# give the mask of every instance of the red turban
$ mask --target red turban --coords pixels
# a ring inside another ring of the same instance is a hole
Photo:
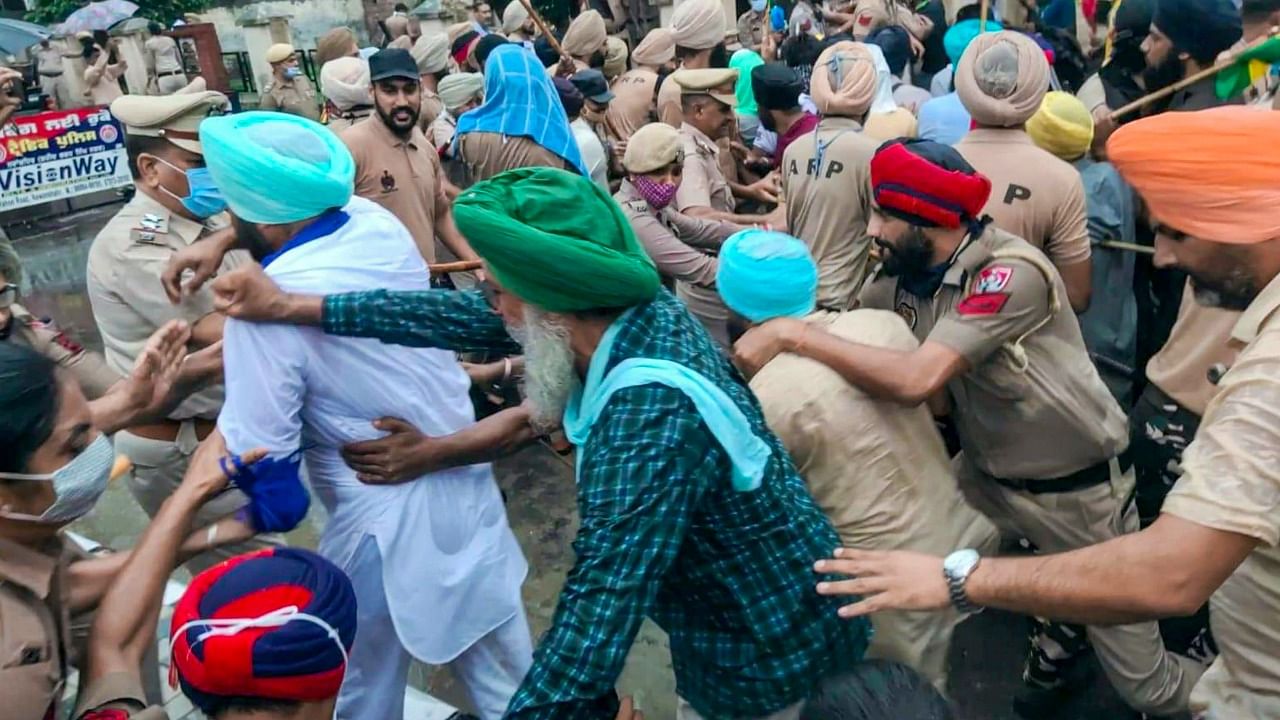
[[[1263,242],[1280,236],[1280,154],[1273,147],[1280,134],[1280,112],[1237,105],[1194,112],[1167,112],[1126,124],[1113,134],[1107,144],[1107,157],[1145,200],[1154,219],[1188,235],[1216,242],[1239,244]]]
[[[176,606],[172,620],[172,667],[186,696],[206,714],[217,708],[222,697],[245,697],[306,702],[336,697],[342,683],[348,654],[356,632],[356,600],[350,581],[338,567],[311,551],[281,547],[245,554],[216,565],[196,576]]]
[[[881,211],[917,226],[957,228],[978,218],[990,195],[991,181],[971,166],[950,146],[926,140],[899,140],[890,141],[881,146],[873,157],[870,165],[873,196]]]

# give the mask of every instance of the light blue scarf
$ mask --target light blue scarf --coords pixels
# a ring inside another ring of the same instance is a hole
[[[634,311],[634,307],[619,317],[604,333],[589,366],[585,384],[576,386],[564,413],[564,430],[569,441],[580,448],[585,444],[596,421],[614,393],[625,388],[649,384],[659,384],[681,391],[693,402],[699,415],[728,455],[733,466],[733,488],[741,492],[752,491],[760,487],[771,450],[765,442],[755,435],[745,415],[725,392],[703,375],[683,365],[667,360],[647,358],[630,358],[621,362],[604,376],[614,340],[626,321]]]

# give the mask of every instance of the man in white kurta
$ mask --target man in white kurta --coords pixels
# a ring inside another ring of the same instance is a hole
[[[501,496],[488,463],[448,469],[395,485],[363,485],[339,455],[343,445],[380,436],[371,423],[384,415],[402,418],[428,436],[450,435],[475,423],[467,376],[450,352],[386,345],[374,340],[328,336],[312,328],[228,320],[224,335],[224,360],[229,389],[218,425],[232,452],[265,446],[275,458],[302,451],[309,486],[330,514],[318,550],[349,573],[357,594],[359,628],[337,709],[338,719],[400,720],[410,659],[453,666],[483,719],[499,719],[531,662],[532,648],[519,590],[528,568],[506,518]],[[290,292],[320,293],[360,290],[428,290],[429,272],[410,234],[395,217],[375,203],[350,195],[349,152],[323,126],[285,114],[245,113],[202,131],[202,138],[219,148],[220,157],[208,163],[215,180],[226,196],[243,242],[261,260],[267,275]],[[272,244],[273,227],[293,231]],[[269,196],[255,196],[256,188],[271,188]],[[314,163],[315,174],[297,163]]]

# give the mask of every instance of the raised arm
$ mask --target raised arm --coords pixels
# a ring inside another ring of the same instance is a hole
[[[503,354],[520,354],[521,348],[509,335],[501,318],[487,303],[482,293],[439,290],[396,292],[382,290],[322,296],[284,294],[257,266],[246,266],[217,278],[213,284],[216,307],[230,317],[252,321],[320,326],[329,334],[377,339],[390,344],[448,349],[461,352],[493,352]]]

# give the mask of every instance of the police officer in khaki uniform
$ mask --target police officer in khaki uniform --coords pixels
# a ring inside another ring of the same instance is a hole
[[[87,291],[102,338],[108,366],[121,373],[129,371],[150,335],[171,319],[183,319],[192,326],[192,346],[205,347],[221,341],[224,317],[214,312],[212,293],[206,286],[175,305],[167,297],[160,278],[173,254],[211,235],[229,233],[225,205],[205,170],[197,129],[204,117],[224,112],[229,104],[221,93],[208,92],[165,96],[127,96],[112,104],[110,111],[126,125],[127,146],[137,194],[98,233],[90,250],[87,271]],[[224,397],[221,384],[190,395],[165,420],[127,428],[115,435],[116,448],[135,463],[128,485],[144,511],[153,516],[179,483],[198,442],[212,431]],[[243,506],[247,502],[240,493],[228,493],[206,506],[197,520],[202,526]],[[194,572],[227,557],[264,546],[257,542],[233,546],[216,556],[202,556],[188,565]],[[228,253],[221,270],[228,270],[251,261],[244,251]]]
[[[766,0],[751,0],[750,8],[739,16],[737,22],[737,39],[743,49],[758,51],[761,47],[764,34],[764,27],[767,20],[764,14],[764,10],[767,4]]]
[[[869,109],[877,86],[874,59],[862,44],[841,43],[825,51],[814,68],[810,91],[823,116],[813,132],[789,144],[780,167],[789,233],[805,241],[820,271],[816,305],[827,310],[842,311],[851,309],[869,269],[870,240],[865,230],[871,207],[869,163],[880,143],[863,134],[861,123]],[[834,76],[827,68],[833,63],[838,70]]]
[[[622,208],[643,247],[669,285],[674,282],[677,295],[704,325],[715,340],[727,349],[729,345],[725,320],[728,314],[714,286],[718,266],[716,254],[723,240],[744,226],[732,223],[699,218],[679,213],[670,204],[682,182],[684,154],[680,132],[664,123],[656,122],[644,126],[633,135],[634,143],[629,143],[622,162],[627,174],[614,197]]]
[[[684,153],[683,178],[675,199],[675,209],[681,213],[714,220],[751,224],[761,218],[734,214],[736,203],[729,181],[723,173],[717,141],[726,138],[731,131],[734,120],[733,109],[737,103],[734,87],[738,74],[735,69],[701,69],[697,70],[678,70],[667,79],[681,90],[681,104],[684,121],[679,130]]]
[[[172,37],[163,34],[164,27],[152,21],[149,25],[150,36],[144,44],[147,66],[155,90],[153,94],[168,95],[178,91],[185,87],[188,81],[183,65],[181,53],[176,40]]]
[[[293,46],[286,43],[278,43],[269,47],[266,54],[266,60],[272,66],[273,78],[261,92],[259,108],[263,110],[275,110],[301,116],[316,121],[320,120],[319,100],[313,87],[301,70]]]
[[[64,58],[75,58],[77,54],[70,54],[57,47],[53,47],[50,40],[46,38],[40,41],[39,49],[35,52],[37,63],[37,71],[42,92],[55,102],[56,106],[61,109],[67,109],[73,106],[71,95],[65,74]]]
[[[679,70],[709,69],[713,67],[713,56],[720,54],[721,66],[727,66],[728,59],[725,55],[724,44],[726,25],[722,4],[717,0],[685,0],[673,11],[670,28]],[[678,128],[682,124],[681,89],[670,76],[659,86],[657,98],[657,113],[660,120]]]
[[[369,57],[373,100],[379,111],[342,132],[340,137],[351,152],[356,164],[355,193],[382,205],[398,218],[409,231],[427,263],[434,263],[441,254],[447,261],[479,259],[453,225],[450,202],[445,194],[446,182],[436,149],[418,127],[421,93],[417,66],[409,51],[390,47]]]
[[[962,156],[993,183],[993,190],[985,212],[993,218],[997,227],[1022,238],[1044,252],[1062,275],[1070,304],[1078,313],[1088,308],[1091,280],[1091,248],[1088,231],[1084,190],[1079,173],[1069,164],[1036,146],[1024,129],[1024,124],[1036,113],[1049,85],[1049,65],[1040,47],[1026,35],[1013,32],[984,33],[967,48],[954,74],[958,94],[977,126],[955,146]]]
[[[418,38],[410,50],[412,56],[416,63],[420,77],[422,99],[419,126],[424,132],[446,108],[438,92],[439,82],[448,74],[448,42],[446,36],[437,34],[428,36],[424,35]]]
[[[878,209],[867,228],[887,256],[859,298],[862,307],[896,311],[922,341],[917,351],[899,352],[850,343],[798,321],[776,319],[745,335],[734,351],[749,372],[780,352],[792,352],[825,362],[852,383],[876,396],[914,405],[946,394],[964,451],[958,459],[960,486],[971,503],[999,526],[1029,539],[1043,552],[1062,552],[1101,542],[1139,529],[1131,499],[1134,483],[1124,415],[1090,362],[1075,316],[1064,301],[1065,287],[1051,265],[1030,244],[990,225],[981,215],[992,185],[950,147],[926,140],[883,145],[871,162],[872,186]],[[1143,712],[1167,714],[1183,709],[1202,666],[1165,652],[1156,622],[1136,624],[1088,627],[1088,636],[1109,679],[1128,703]]]
[[[91,400],[100,397],[121,378],[121,374],[109,368],[99,354],[87,350],[54,325],[37,319],[24,307],[16,302],[22,277],[20,261],[12,245],[6,240],[0,240],[0,341],[11,341],[33,349],[72,373],[78,382],[83,393]]]
[[[612,81],[611,89],[615,96],[606,111],[607,124],[614,132],[618,141],[626,142],[640,127],[656,119],[655,108],[656,94],[658,87],[659,71],[668,67],[674,59],[674,45],[669,29],[657,28],[650,32],[631,55],[632,68]]]

